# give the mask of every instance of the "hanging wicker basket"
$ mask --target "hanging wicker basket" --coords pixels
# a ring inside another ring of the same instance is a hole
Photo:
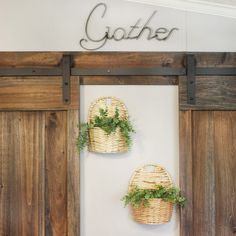
[[[108,135],[100,128],[97,127],[89,129],[89,142],[88,149],[90,152],[105,153],[113,153],[124,152],[128,151],[128,145],[127,145],[123,136],[119,128],[115,129],[117,130],[109,135]],[[117,108],[119,111],[119,117],[122,119],[126,119],[128,118],[128,114],[127,109],[123,102],[122,102],[118,99],[114,97],[102,97],[95,101],[91,106],[89,110],[88,122],[90,123],[94,118],[97,115],[99,115],[99,109],[108,109],[108,115],[113,117]]]
[[[150,199],[150,205],[146,207],[147,206],[141,206],[137,208],[132,207],[132,213],[135,221],[142,224],[163,224],[169,222],[171,218],[173,210],[173,203],[168,202],[161,199]],[[129,191],[136,187],[136,186],[141,189],[155,189],[155,185],[161,185],[167,187],[172,187],[173,185],[172,181],[170,176],[164,168],[158,165],[146,165],[141,168],[136,170],[133,175],[130,181],[129,187]]]

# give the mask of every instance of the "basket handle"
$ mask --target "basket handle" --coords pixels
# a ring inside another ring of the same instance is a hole
[[[89,119],[93,118],[91,116],[92,111],[97,104],[98,103],[102,100],[103,100],[105,106],[109,107],[109,106],[113,105],[114,102],[118,102],[119,103],[123,106],[124,110],[125,113],[128,118],[128,113],[127,109],[125,105],[120,99],[113,96],[103,96],[105,97],[101,97],[94,101],[90,106],[88,114]]]
[[[141,171],[141,170],[148,171],[150,173],[156,172],[154,171],[159,169],[159,168],[163,169],[163,170],[168,176],[171,182],[173,183],[173,181],[170,175],[166,169],[160,165],[154,164],[148,164],[144,166],[140,169],[138,170]]]
[[[148,164],[144,166],[143,167],[142,169],[151,173],[154,172],[156,172],[154,171],[158,168],[163,168],[159,166],[154,164]]]
[[[106,98],[105,99],[106,105],[107,107],[111,106],[112,102],[112,97],[108,97]]]

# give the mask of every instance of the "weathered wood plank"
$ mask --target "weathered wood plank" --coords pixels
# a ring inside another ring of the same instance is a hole
[[[178,77],[176,76],[81,76],[80,79],[81,85],[178,85]]]
[[[79,155],[76,148],[76,140],[78,135],[79,113],[77,110],[70,110],[67,115],[68,125],[67,143],[68,147],[67,154],[68,155],[67,160],[67,206],[68,214],[67,212],[68,220],[68,236],[80,236],[80,172],[79,159]]]
[[[62,89],[62,78],[58,77],[23,77],[19,78],[13,77],[9,78],[5,77],[0,79],[0,110],[53,110],[78,109],[79,105],[79,90],[78,86],[79,82],[79,77],[72,77],[71,82],[71,104],[67,105],[63,104]]]
[[[101,53],[87,52],[82,53],[76,54],[73,55],[73,66],[81,68],[111,68],[120,67],[124,68],[139,67],[158,67],[162,66],[171,67],[182,67],[184,62],[184,53],[164,53],[142,52],[105,52]]]
[[[236,110],[236,76],[211,76],[207,77],[196,77],[196,104],[194,105],[187,104],[187,81],[186,77],[180,77],[179,82],[179,97],[180,109],[183,110],[189,109],[196,110]]]
[[[214,127],[213,112],[207,112],[193,111],[193,125],[192,129],[194,130],[193,135],[193,177],[193,212],[194,216],[193,227],[194,236],[210,236],[217,235],[215,229],[215,186],[216,188],[215,179],[214,147],[213,136],[214,138]]]
[[[192,53],[194,54],[196,58],[197,64],[196,66],[201,67],[236,67],[236,53],[232,52],[209,52],[211,53],[205,52],[199,52],[197,53]]]
[[[193,184],[192,162],[193,162],[192,157],[192,111],[180,111],[179,117],[180,123],[180,158],[179,162],[180,170],[180,187],[183,195],[187,198],[187,202],[185,207],[181,208],[180,215],[181,224],[180,225],[180,236],[193,236],[193,189],[192,182]]]
[[[58,235],[63,236],[67,236],[67,111],[59,111],[57,112],[46,112],[46,129],[45,134],[46,149],[45,153],[46,165],[46,181],[45,185],[46,197],[45,201],[46,207],[46,236],[56,236]]]
[[[224,235],[231,236],[235,235],[236,229],[236,182],[235,184],[236,176],[236,160],[235,156],[236,152],[236,111],[232,112],[214,112],[214,133],[215,151],[214,155],[215,159],[216,177],[216,186],[215,190],[216,194],[216,225],[215,223],[216,231],[216,235],[220,236]]]
[[[0,206],[0,235],[6,236],[27,235],[44,236],[44,131],[44,117],[42,113],[35,112],[29,112],[25,113],[19,112],[0,112],[1,156],[1,185]]]
[[[158,52],[88,52],[69,52],[65,54],[69,54],[73,56],[73,66],[81,68],[88,68],[93,67],[104,68],[111,67],[109,68],[120,67],[133,67],[137,66],[140,67],[144,66],[151,67],[161,66],[182,67],[185,61],[185,57],[186,53]],[[0,52],[0,67],[55,67],[60,65],[62,57],[65,53],[57,52]],[[225,53],[213,52],[210,53],[206,52],[197,52],[192,54],[194,54],[197,60],[197,66],[202,67],[236,67],[236,53],[230,52]]]
[[[140,66],[138,67],[146,66],[148,67],[163,66],[182,67],[184,63],[186,53],[158,52],[89,52],[67,52],[73,56],[73,66],[82,68],[99,67],[97,68],[116,67],[129,67]],[[62,57],[64,53],[60,52],[0,52],[0,66],[3,67],[52,67],[59,66],[61,62]],[[227,53],[215,52],[207,53],[209,52],[197,52],[192,54],[194,54],[197,60],[197,66],[202,67],[231,67],[236,66],[236,53],[232,53],[228,52]]]
[[[18,127],[19,113],[10,113],[0,112],[0,139],[1,144],[0,148],[1,160],[1,177],[0,182],[1,186],[0,203],[0,235],[5,236],[12,236],[16,233],[20,231],[19,226],[19,222],[18,218],[19,214],[19,207],[15,208],[13,213],[13,205],[12,200],[19,195],[18,189],[16,189],[16,184],[19,179],[15,170],[17,165],[17,150],[20,148],[16,141],[16,137],[19,138],[19,131]],[[12,224],[14,219],[14,227]]]
[[[84,53],[78,52],[79,53],[73,52],[75,53],[70,53],[73,57],[72,59],[74,67],[85,68],[104,68],[111,67],[109,68],[120,67],[156,67],[160,66],[177,67],[182,67],[184,58],[184,53],[164,53],[142,52],[82,52]],[[31,67],[33,66],[38,67],[52,67],[59,66],[62,58],[63,53],[57,52],[0,52],[0,67]]]
[[[62,53],[56,52],[0,52],[0,66],[3,67],[56,67],[60,65],[62,57]]]
[[[235,170],[236,166],[236,161],[235,157],[236,149],[236,124],[235,126],[236,115],[236,111],[180,111],[180,184],[182,189],[188,200],[187,206],[181,212],[181,235],[196,236],[220,236],[225,235],[230,236],[235,234],[236,228],[236,183],[235,185],[236,174]],[[189,201],[194,204],[189,206]],[[192,119],[189,117],[192,112]],[[188,151],[192,148],[192,152]],[[186,190],[189,190],[189,195]]]
[[[44,191],[44,146],[44,140],[45,118],[44,114],[39,112],[21,112],[20,115],[19,144],[20,152],[20,160],[19,173],[21,177],[22,190],[21,195],[21,203],[22,214],[21,219],[23,223],[22,231],[22,235],[44,235]]]

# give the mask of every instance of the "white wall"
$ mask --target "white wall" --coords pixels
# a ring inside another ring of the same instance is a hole
[[[155,10],[159,11],[151,24],[154,29],[161,26],[168,27],[178,27],[180,30],[174,34],[167,42],[157,42],[156,40],[148,41],[144,38],[140,40],[117,42],[111,41],[100,50],[105,51],[236,51],[236,20],[220,17],[194,13],[187,13],[183,11],[148,5],[137,3],[132,3],[120,0],[20,0],[0,0],[0,51],[83,51],[78,42],[84,35],[84,27],[88,14],[95,5],[100,2],[106,2],[108,6],[108,10],[104,20],[98,20],[90,28],[97,36],[104,32],[104,28],[107,24],[113,28],[119,26],[126,28],[135,23],[138,18],[145,20]]]
[[[153,226],[147,226],[138,224],[133,221],[128,208],[124,208],[120,199],[127,191],[129,179],[135,169],[149,163],[154,163],[163,165],[171,175],[176,185],[178,185],[178,107],[178,91],[177,86],[81,86],[81,120],[85,121],[87,117],[88,109],[92,102],[101,96],[116,96],[125,102],[137,133],[133,137],[133,145],[131,151],[125,154],[120,154],[106,155],[90,153],[85,150],[81,155],[81,236],[175,236],[179,236],[179,221],[176,213],[174,213],[171,222],[165,225]]]

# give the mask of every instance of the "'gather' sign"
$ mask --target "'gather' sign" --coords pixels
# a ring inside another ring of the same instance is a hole
[[[99,8],[102,9],[101,19],[105,17],[107,9],[107,5],[104,3],[99,3],[93,8],[88,17],[86,21],[85,28],[85,37],[80,40],[80,46],[86,50],[97,50],[101,48],[110,40],[120,41],[125,40],[139,40],[146,31],[147,37],[146,35],[147,40],[151,40],[164,41],[170,38],[173,33],[179,29],[175,27],[169,29],[164,27],[159,27],[154,30],[154,29],[150,27],[150,24],[157,12],[156,10],[150,15],[143,24],[141,18],[137,19],[136,23],[130,26],[126,29],[122,27],[118,27],[113,29],[111,26],[106,26],[104,30],[103,36],[99,38],[95,38],[91,33],[89,26],[92,20],[92,17]]]

